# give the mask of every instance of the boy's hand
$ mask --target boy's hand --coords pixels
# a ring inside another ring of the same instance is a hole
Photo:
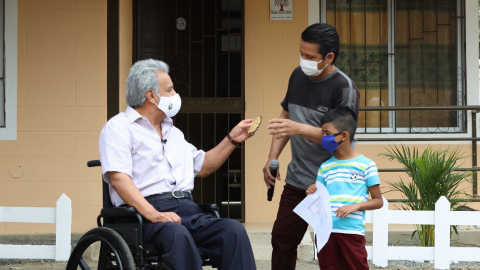
[[[335,211],[335,215],[339,218],[344,218],[348,216],[348,214],[353,213],[359,210],[359,205],[357,204],[352,204],[350,205],[346,205],[339,208]]]
[[[307,195],[315,193],[317,189],[315,184],[311,184],[313,185],[310,185],[306,191],[306,193]]]

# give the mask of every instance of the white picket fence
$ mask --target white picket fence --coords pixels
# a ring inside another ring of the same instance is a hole
[[[71,231],[72,215],[71,200],[63,193],[56,203],[56,208],[38,207],[0,207],[0,222],[40,223],[52,223],[56,224],[56,245],[10,245],[4,244],[0,245],[0,258],[5,259],[54,259],[57,261],[66,261],[69,257],[71,249]]]
[[[451,211],[450,202],[443,196],[435,203],[435,211],[388,210],[388,203],[383,197],[384,205],[381,209],[366,212],[365,223],[373,223],[373,246],[366,246],[368,257],[376,266],[385,267],[388,265],[388,260],[425,260],[434,261],[434,265],[435,269],[448,269],[451,261],[480,261],[480,247],[450,247],[450,225],[480,225],[480,211]],[[388,246],[388,224],[416,224],[435,225],[435,247]]]

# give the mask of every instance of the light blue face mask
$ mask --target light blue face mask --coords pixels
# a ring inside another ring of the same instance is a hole
[[[342,134],[343,133],[336,133],[338,134],[334,134],[323,136],[322,139],[321,144],[324,149],[328,152],[332,154],[333,154],[334,150],[343,142],[341,141],[339,142],[335,141],[335,137],[338,135]]]

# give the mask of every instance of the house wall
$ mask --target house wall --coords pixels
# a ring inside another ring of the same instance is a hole
[[[277,183],[271,203],[266,200],[267,189],[263,179],[262,169],[266,163],[270,148],[271,138],[266,128],[270,119],[277,118],[282,110],[280,103],[285,95],[290,74],[299,63],[299,52],[300,34],[308,25],[308,0],[293,0],[293,21],[270,21],[269,10],[269,0],[258,1],[254,0],[245,0],[245,88],[246,118],[252,118],[262,114],[262,127],[245,144],[245,210],[246,222],[265,222],[275,220],[278,205],[284,182]],[[279,159],[281,178],[285,179],[287,165],[291,158],[290,144],[288,143]]]
[[[99,168],[86,168],[86,161],[98,158],[98,135],[106,120],[106,0],[64,0],[60,1],[34,0],[19,0],[18,47],[18,132],[16,141],[0,141],[0,206],[54,207],[57,200],[63,192],[72,199],[73,215],[72,232],[84,232],[96,226],[95,221],[101,207],[101,172]],[[267,190],[263,181],[262,169],[267,161],[271,140],[266,128],[269,119],[278,117],[282,109],[279,104],[286,92],[289,76],[298,63],[300,34],[308,25],[308,0],[293,0],[294,21],[269,21],[269,0],[245,0],[245,84],[246,118],[263,115],[263,124],[254,137],[245,142],[246,190],[246,222],[273,222],[275,218],[284,182],[278,182],[272,202],[265,201]],[[132,63],[132,0],[121,0],[120,5],[120,110],[125,111],[125,82]],[[0,234],[17,234],[54,232],[54,225],[5,223],[0,223]],[[377,155],[383,152],[388,144],[375,144],[359,143],[356,149],[376,161],[379,168],[398,168],[399,166]],[[478,31],[478,24],[467,24],[467,55],[474,55],[478,60],[478,45],[476,41],[470,41],[468,33]],[[281,177],[285,180],[286,168],[292,156],[288,143],[279,159]],[[382,191],[388,190],[385,181],[395,181],[408,178],[405,173],[381,173]],[[475,76],[468,74],[468,95],[478,102],[478,83],[474,66]],[[464,166],[471,166],[471,146],[466,143],[462,147],[466,157]],[[467,22],[476,16],[476,7],[468,6]],[[400,198],[399,194],[387,193],[386,198]],[[433,147],[445,149],[449,144],[433,144]],[[471,207],[480,209],[480,203],[474,203]],[[422,151],[426,144],[416,144]],[[471,193],[471,183],[464,188]],[[467,73],[473,65],[468,62]]]
[[[0,141],[0,206],[54,207],[58,198],[64,192],[72,201],[73,213],[72,232],[83,232],[95,226],[95,220],[101,206],[101,170],[97,168],[86,168],[86,162],[91,159],[98,159],[98,141],[99,133],[106,120],[106,37],[107,23],[106,0],[18,0],[18,132],[16,141]],[[54,232],[54,224],[34,224],[0,223],[0,233],[7,234]]]

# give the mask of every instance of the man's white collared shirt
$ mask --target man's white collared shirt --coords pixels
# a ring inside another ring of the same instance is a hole
[[[155,194],[160,194],[178,190],[190,192],[194,189],[194,177],[198,174],[202,167],[205,155],[204,150],[199,150],[185,140],[184,135],[179,129],[173,126],[173,120],[167,117],[161,123],[163,142],[155,129],[146,118],[140,115],[135,109],[128,107],[125,113],[120,113],[106,123],[100,134],[99,148],[102,171],[104,180],[110,184],[108,172],[122,172],[129,176],[144,197]],[[114,206],[119,206],[125,203],[110,185],[110,196]]]

